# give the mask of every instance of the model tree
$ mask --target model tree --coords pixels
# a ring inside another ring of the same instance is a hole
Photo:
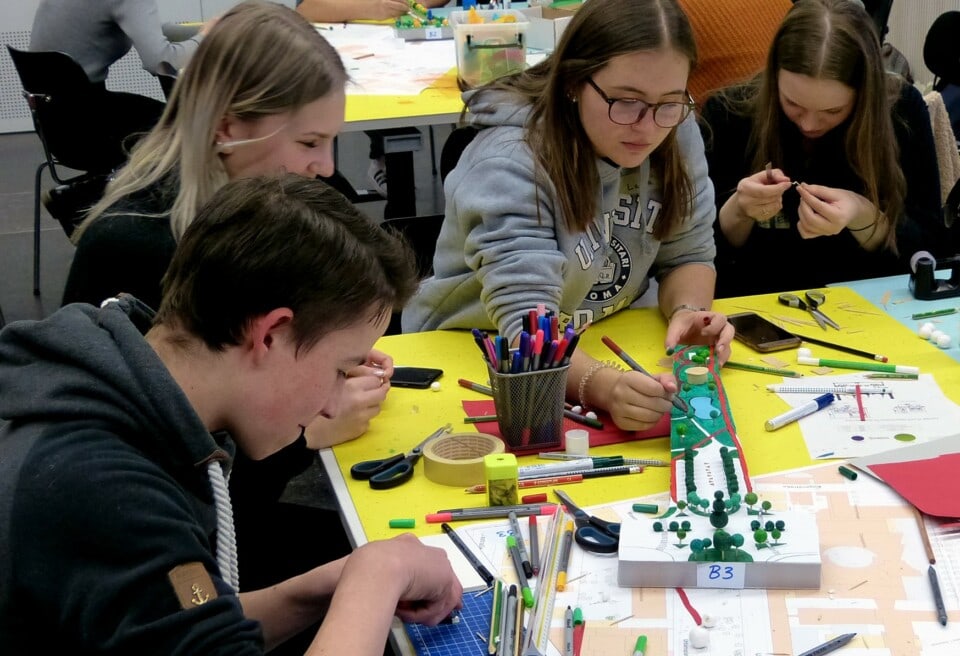
[[[754,532],[754,538],[756,545],[758,549],[766,547],[766,543],[768,536],[767,532],[763,529],[759,529]]]

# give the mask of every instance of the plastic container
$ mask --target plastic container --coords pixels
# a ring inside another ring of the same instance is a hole
[[[526,34],[529,24],[527,17],[518,10],[482,10],[475,12],[485,21],[482,23],[469,23],[469,12],[463,11],[450,12],[450,23],[453,28],[459,80],[469,87],[479,86],[499,77],[521,71],[526,68]],[[494,22],[495,16],[513,15],[515,22]]]

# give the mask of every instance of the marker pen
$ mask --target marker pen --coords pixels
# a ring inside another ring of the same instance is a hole
[[[836,368],[905,374],[919,374],[919,368],[914,366],[910,366],[886,364],[875,362],[860,362],[824,359],[798,355],[797,360],[798,364]]]
[[[765,429],[768,431],[773,431],[778,429],[801,418],[816,412],[832,403],[836,398],[833,393],[827,393],[822,395],[807,403],[792,409],[765,422]]]
[[[470,520],[507,517],[510,507],[494,507],[473,509],[460,511],[453,511],[434,513],[426,515],[426,522],[431,523],[438,523],[463,520]],[[515,510],[517,516],[544,515],[553,515],[556,511],[557,506],[553,504],[536,506],[521,510]]]
[[[507,547],[514,565],[519,583],[524,604],[528,608],[532,608],[534,600],[532,591],[527,583],[527,579],[522,564],[521,556],[514,535],[507,536]]]

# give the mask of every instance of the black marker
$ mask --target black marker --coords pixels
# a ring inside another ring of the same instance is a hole
[[[478,574],[483,580],[486,586],[493,585],[494,577],[485,567],[456,533],[452,527],[446,523],[442,523],[441,528],[465,557]]]

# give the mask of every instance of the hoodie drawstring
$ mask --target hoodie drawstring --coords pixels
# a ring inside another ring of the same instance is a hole
[[[208,465],[208,473],[214,495],[217,522],[216,555],[217,563],[223,580],[239,593],[238,559],[232,507],[225,478],[220,463],[212,460]]]

